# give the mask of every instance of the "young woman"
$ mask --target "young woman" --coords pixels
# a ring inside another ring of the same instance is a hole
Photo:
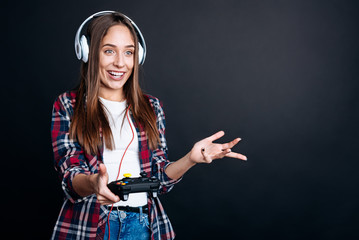
[[[165,137],[165,117],[160,101],[154,97],[143,93],[139,85],[138,77],[139,65],[144,62],[145,52],[144,40],[136,25],[127,17],[117,12],[103,12],[92,15],[87,21],[92,20],[87,29],[87,37],[78,38],[85,21],[78,30],[76,50],[79,58],[83,60],[81,71],[81,80],[79,86],[74,90],[61,94],[54,103],[51,128],[55,163],[55,168],[59,173],[65,195],[65,199],[51,239],[173,239],[175,235],[170,222],[158,198],[149,196],[145,193],[130,194],[128,201],[123,201],[108,189],[107,184],[122,177],[123,173],[131,173],[133,177],[138,177],[140,172],[145,172],[148,177],[156,177],[161,183],[159,194],[167,193],[189,169],[198,163],[210,163],[215,159],[230,157],[246,160],[246,156],[231,152],[231,148],[239,142],[239,138],[224,144],[212,143],[225,134],[221,131],[196,143],[184,157],[172,163],[167,158],[167,149]]]

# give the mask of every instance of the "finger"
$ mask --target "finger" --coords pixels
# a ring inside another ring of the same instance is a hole
[[[223,158],[232,151],[230,150],[232,149],[224,149],[226,150],[222,150],[222,152],[216,155],[215,158],[215,159],[219,159]]]
[[[241,159],[242,160],[247,161],[247,157],[244,155],[238,153],[232,152],[230,152],[226,154],[226,157]]]
[[[118,196],[111,192],[111,190],[107,187],[106,187],[101,191],[100,195],[106,199],[112,201],[112,202],[116,202],[120,201],[120,200],[119,196]]]
[[[224,131],[220,131],[207,138],[209,140],[212,142],[224,136],[225,132],[224,134]]]
[[[101,205],[105,205],[112,204],[111,201],[110,201],[106,198],[101,195],[97,194],[97,200]]]
[[[241,142],[241,138],[237,138],[232,141],[231,142],[222,144],[222,149],[228,149],[233,148],[240,140]]]
[[[111,205],[115,203],[115,202],[110,201],[106,200],[102,200],[104,201],[100,201],[98,202],[102,205]]]
[[[97,199],[100,204],[113,204],[117,202],[119,201],[113,201],[102,195],[98,194],[97,195]]]
[[[106,198],[101,195],[97,195],[97,200],[100,204],[104,205],[105,204],[110,204],[110,201]]]

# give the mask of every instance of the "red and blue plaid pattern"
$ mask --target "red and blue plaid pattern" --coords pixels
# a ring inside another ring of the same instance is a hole
[[[60,178],[65,197],[64,202],[53,232],[52,239],[74,239],[78,240],[103,239],[106,221],[107,217],[105,208],[98,203],[95,194],[85,197],[79,196],[74,190],[72,186],[72,180],[78,174],[94,174],[98,172],[98,166],[102,161],[102,150],[95,156],[86,154],[78,142],[69,138],[69,130],[76,100],[76,91],[68,91],[59,96],[56,100],[53,107],[51,130],[55,164],[55,168],[58,173]],[[134,124],[138,135],[139,143],[139,151],[141,170],[146,172],[148,176],[155,176],[161,181],[160,194],[168,193],[180,179],[176,180],[170,179],[165,173],[165,168],[171,163],[167,158],[167,146],[165,136],[165,116],[160,101],[156,98],[150,95],[146,95],[156,114],[157,118],[157,123],[160,139],[160,144],[156,150],[151,150],[148,144],[148,140],[145,132],[141,125],[136,123],[131,115]],[[174,239],[175,235],[170,222],[159,199],[149,197],[148,198],[150,220],[152,233],[151,238],[160,240]]]

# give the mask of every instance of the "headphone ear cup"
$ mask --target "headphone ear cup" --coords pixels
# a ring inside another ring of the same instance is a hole
[[[138,44],[138,50],[139,64],[143,64],[144,60],[144,50],[141,44],[139,42]]]
[[[80,41],[81,51],[82,61],[86,63],[88,60],[89,51],[89,47],[87,39],[85,35],[82,35]]]

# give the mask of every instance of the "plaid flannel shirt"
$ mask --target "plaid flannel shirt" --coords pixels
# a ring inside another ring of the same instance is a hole
[[[69,138],[69,129],[74,110],[76,98],[76,91],[68,91],[59,96],[55,101],[53,108],[51,129],[52,137],[52,142],[54,154],[55,168],[59,174],[63,191],[65,196],[64,202],[53,232],[52,239],[74,239],[78,240],[103,239],[107,217],[105,207],[100,205],[95,194],[84,197],[79,196],[74,190],[72,185],[72,181],[75,176],[79,174],[94,174],[98,172],[98,166],[102,161],[102,148],[97,155],[87,155],[77,141]],[[137,131],[139,142],[139,151],[141,171],[145,171],[148,176],[156,176],[161,182],[159,193],[162,194],[171,190],[175,184],[182,179],[174,180],[169,178],[165,173],[165,169],[171,162],[167,160],[167,148],[165,136],[165,116],[160,101],[154,97],[146,95],[156,114],[157,119],[157,123],[160,139],[160,144],[156,150],[150,150],[147,137],[143,128],[134,121],[132,114],[131,117]],[[149,215],[151,230],[151,240],[164,239],[174,239],[175,235],[170,222],[159,199],[148,196]]]

